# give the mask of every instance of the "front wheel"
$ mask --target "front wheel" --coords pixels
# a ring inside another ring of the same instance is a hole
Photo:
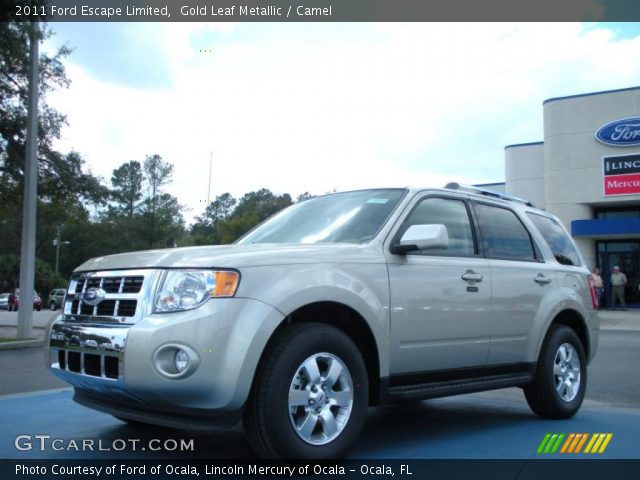
[[[251,445],[258,455],[264,458],[298,458],[321,459],[342,457],[354,444],[365,422],[368,403],[368,380],[366,368],[359,350],[350,338],[340,330],[324,324],[310,323],[289,326],[275,338],[265,353],[264,359],[256,375],[244,421]]]
[[[53,302],[50,302],[49,306],[51,311],[53,311],[57,310],[57,308],[56,303],[52,301]]]
[[[525,396],[530,407],[538,415],[544,418],[555,419],[562,419],[571,418],[579,410],[585,395],[587,379],[586,358],[582,343],[573,329],[563,325],[552,325],[543,345],[538,362],[536,374],[532,383],[524,388]]]

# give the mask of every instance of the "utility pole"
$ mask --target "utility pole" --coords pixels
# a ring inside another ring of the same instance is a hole
[[[28,107],[26,151],[24,174],[23,209],[21,247],[20,280],[20,303],[22,308],[19,308],[17,327],[17,338],[31,338],[33,319],[33,306],[35,271],[36,206],[37,202],[37,153],[38,131],[38,90],[39,68],[39,26],[37,21],[31,23],[30,42],[30,73],[28,93]]]
[[[53,241],[53,244],[56,248],[55,263],[55,273],[57,277],[59,270],[59,257],[60,249],[61,245],[69,245],[71,241],[61,241],[60,236],[61,228],[59,225],[56,229],[56,237]]]
[[[210,204],[211,183],[212,169],[212,150],[210,153],[209,176],[208,179],[208,186],[207,203],[206,207],[208,207]]]

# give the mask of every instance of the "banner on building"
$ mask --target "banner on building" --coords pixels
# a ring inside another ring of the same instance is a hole
[[[629,195],[640,194],[640,154],[638,155],[631,155],[612,157],[604,157],[603,162],[604,172],[604,196]]]

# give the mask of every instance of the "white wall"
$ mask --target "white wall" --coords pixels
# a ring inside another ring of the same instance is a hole
[[[505,168],[506,190],[507,194],[529,200],[537,207],[546,209],[544,166],[544,152],[542,143],[509,146],[505,150]]]

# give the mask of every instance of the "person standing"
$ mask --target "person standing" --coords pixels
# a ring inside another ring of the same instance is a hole
[[[616,300],[618,300],[623,310],[626,310],[626,304],[624,299],[625,287],[627,283],[627,279],[625,274],[620,270],[619,266],[614,266],[613,271],[610,278],[612,287],[612,308],[614,308],[616,304]]]
[[[602,277],[601,272],[599,268],[595,268],[591,276],[593,281],[594,289],[595,287],[597,305],[599,310],[602,300],[602,295],[604,286]]]

